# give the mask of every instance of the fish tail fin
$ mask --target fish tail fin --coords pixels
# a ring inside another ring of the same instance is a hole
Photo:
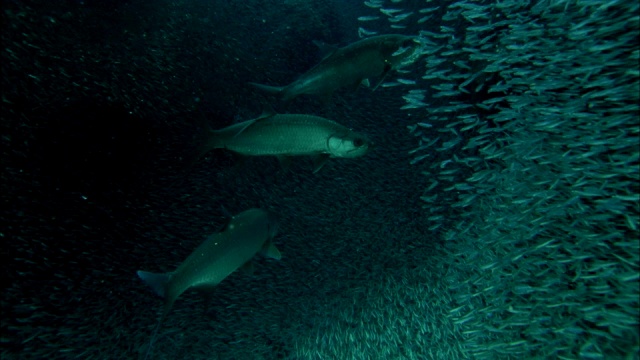
[[[171,307],[172,302],[168,305],[166,305],[166,304],[160,317],[151,336],[148,346],[146,350],[144,360],[146,360],[150,359],[150,356],[152,352],[153,346],[155,343],[158,336],[159,330],[167,315]]]
[[[151,336],[151,338],[147,348],[145,354],[144,360],[148,360],[150,357],[152,350],[152,348],[154,344],[158,334],[161,324],[163,321],[163,317],[161,317],[156,326]]]
[[[270,95],[277,96],[281,102],[281,104],[285,106],[289,104],[292,99],[299,95],[295,87],[290,86],[271,86],[250,82],[249,84],[265,93]]]
[[[166,294],[166,285],[170,279],[171,273],[153,273],[140,270],[137,273],[138,277],[142,280],[160,297],[165,298]]]
[[[167,297],[166,286],[172,274],[173,273],[153,273],[139,270],[137,274],[147,285],[153,289],[155,293],[166,300],[161,315],[155,328],[152,334],[151,339],[145,353],[145,360],[149,359],[160,328],[166,317],[172,307],[174,300],[171,296]]]
[[[199,129],[197,129],[198,134],[194,136],[193,142],[195,143],[195,147],[186,155],[186,172],[189,173],[196,163],[212,150],[220,147],[220,136],[218,132],[212,129],[209,123],[203,120]]]
[[[272,95],[279,96],[283,95],[283,90],[286,88],[282,86],[272,86],[251,82],[249,82],[250,85],[268,94]]]

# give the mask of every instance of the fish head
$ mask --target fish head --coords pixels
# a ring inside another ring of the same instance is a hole
[[[349,130],[349,133],[331,135],[327,141],[327,145],[328,151],[331,157],[350,158],[354,158],[362,156],[368,152],[371,142],[364,136]]]
[[[409,65],[415,62],[422,54],[422,46],[418,38],[414,36],[392,35],[384,42],[383,47],[386,54],[386,62],[390,65],[392,69],[398,69]]]

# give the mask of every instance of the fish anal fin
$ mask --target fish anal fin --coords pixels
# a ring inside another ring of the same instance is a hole
[[[240,267],[240,270],[246,274],[249,275],[253,275],[254,271],[255,271],[255,267],[252,261],[248,261]]]
[[[370,83],[368,79],[366,77],[365,79],[361,79],[357,81],[352,84],[351,89],[354,93],[359,87],[363,86],[364,87],[370,87]]]
[[[208,284],[201,284],[195,287],[194,289],[203,297],[204,301],[204,313],[208,312],[209,308],[209,305],[212,301],[214,292],[215,292],[216,285],[214,284],[206,283]]]
[[[287,156],[279,155],[280,156],[276,156],[283,170],[287,171],[291,168],[292,158],[291,156]]]
[[[200,284],[194,287],[195,290],[204,295],[207,295],[213,293],[213,292],[216,287],[216,285],[211,283],[203,283],[205,284]]]
[[[137,271],[137,275],[160,297],[165,298],[166,294],[166,285],[171,277],[172,273],[153,273],[139,270],[141,271]]]
[[[263,256],[274,259],[279,260],[281,259],[281,254],[279,250],[273,245],[271,241],[267,241],[263,246],[261,253]]]
[[[387,62],[385,62],[384,70],[380,79],[376,85],[372,90],[373,91],[375,91],[384,81],[387,75],[388,75],[392,68],[391,64]]]
[[[316,173],[325,166],[330,157],[328,154],[323,154],[315,157],[314,162],[314,169],[313,173]]]

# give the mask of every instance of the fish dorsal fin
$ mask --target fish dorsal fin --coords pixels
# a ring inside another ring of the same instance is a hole
[[[231,216],[226,218],[226,222],[224,223],[222,228],[220,231],[220,233],[228,231],[233,220],[233,216]],[[211,235],[206,239],[212,238],[210,237],[215,236],[218,234],[213,234],[215,235]]]
[[[263,256],[274,259],[279,260],[281,259],[281,254],[279,250],[270,242],[272,241],[267,241],[263,246],[261,253]]]
[[[338,47],[334,45],[328,44],[315,40],[313,42],[318,48],[319,49],[322,60],[324,60],[332,55],[339,49]]]
[[[239,127],[238,131],[232,136],[235,137],[236,137],[246,130],[249,127],[255,123],[255,122],[260,119],[251,119],[253,120],[248,120],[243,123],[243,126]]]
[[[228,228],[230,224],[233,219],[233,217],[232,213],[229,212],[224,205],[220,205],[221,209],[222,210],[225,221],[222,226],[222,227],[219,232],[224,232],[229,229]]]
[[[234,138],[238,136],[244,132],[248,128],[257,122],[270,118],[276,115],[276,112],[268,105],[263,111],[261,115],[257,118],[250,120],[234,125],[234,127],[238,128],[236,132],[233,136]]]
[[[258,118],[250,120],[248,120],[242,123],[241,122],[242,126],[239,126],[241,124],[238,124],[238,129],[236,133],[232,137],[236,137],[243,133],[245,130],[254,124],[259,121],[263,121],[272,117],[276,115],[276,112],[272,109],[268,107],[267,107]]]
[[[229,222],[233,217],[232,213],[228,211],[224,205],[221,205],[220,207],[225,217]]]
[[[261,114],[256,120],[260,120],[272,117],[278,114],[276,112],[270,105],[266,105]]]
[[[392,68],[391,64],[387,61],[385,61],[385,65],[384,70],[380,79],[376,85],[372,90],[373,91],[375,91],[384,81],[386,77]]]

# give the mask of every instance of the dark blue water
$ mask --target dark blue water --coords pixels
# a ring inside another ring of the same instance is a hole
[[[3,240],[2,359],[142,359],[163,303],[136,277],[136,270],[173,271],[208,235],[223,229],[229,216],[257,206],[278,214],[280,226],[274,242],[283,255],[280,261],[256,257],[254,274],[233,273],[206,297],[191,291],[180,297],[162,326],[151,357],[157,359],[405,359],[637,358],[639,315],[639,135],[638,5],[632,2],[566,1],[513,2],[331,1],[123,1],[109,3],[88,0],[59,2],[5,1],[2,5],[2,203],[0,236]],[[270,107],[281,113],[311,114],[328,118],[366,135],[376,144],[367,155],[354,159],[332,159],[316,174],[310,158],[296,159],[286,168],[270,157],[242,159],[219,149],[192,163],[208,127],[219,128],[256,117]],[[423,55],[401,70],[370,81],[379,88],[340,89],[328,101],[304,95],[285,105],[247,85],[251,82],[285,86],[323,59],[313,41],[343,46],[356,41],[365,33],[417,35]]]

